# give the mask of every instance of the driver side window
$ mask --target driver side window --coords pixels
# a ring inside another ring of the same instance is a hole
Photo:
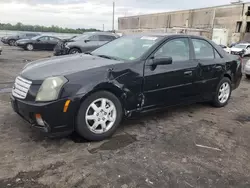
[[[42,41],[47,41],[48,39],[48,37],[40,37],[39,40]]]
[[[155,58],[172,57],[173,62],[176,61],[185,61],[189,60],[190,56],[189,57],[190,53],[189,42],[188,38],[177,38],[179,39],[174,39],[167,42],[159,49],[157,51],[154,56]]]
[[[92,41],[99,41],[99,36],[97,35],[93,35],[89,37],[89,40]]]

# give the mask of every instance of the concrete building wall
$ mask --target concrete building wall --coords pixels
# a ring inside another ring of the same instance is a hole
[[[250,16],[246,16],[245,14],[250,6],[250,3],[242,3],[238,4],[233,4],[222,6],[198,9],[170,12],[154,14],[134,16],[128,17],[123,17],[118,19],[118,30],[141,29],[151,29],[164,28],[183,27],[204,29],[219,28],[224,28],[229,30],[229,38],[234,36],[234,40],[236,40],[236,36],[239,36],[239,40],[244,38],[247,24],[247,22],[250,22]],[[237,22],[241,21],[242,23],[239,33],[236,29]],[[250,41],[250,34],[247,34],[248,37]]]

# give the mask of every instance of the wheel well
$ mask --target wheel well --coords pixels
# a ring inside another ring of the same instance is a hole
[[[69,51],[73,50],[74,49],[76,49],[80,51],[81,52],[83,51],[78,47],[72,47],[72,48],[71,47]]]
[[[228,74],[224,74],[224,77],[226,77],[230,79],[231,81],[231,76]]]
[[[121,92],[114,90],[116,89],[108,88],[99,88],[101,89],[97,89],[90,92],[88,94],[81,98],[80,104],[81,103],[86,99],[86,98],[94,93],[102,91],[106,91],[111,93],[115,95],[120,101],[122,105],[123,106],[124,106],[123,103],[121,96]]]

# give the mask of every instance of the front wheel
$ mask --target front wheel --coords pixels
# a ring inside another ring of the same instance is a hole
[[[71,50],[70,48],[69,54],[76,54],[81,53],[81,50],[76,48],[72,48]]]
[[[27,44],[26,48],[28,51],[32,51],[34,48],[35,47],[31,44]]]
[[[123,112],[121,103],[119,99],[113,94],[109,92],[105,91],[100,91],[95,93],[94,93],[88,97],[83,101],[81,105],[77,116],[76,129],[77,133],[81,136],[88,140],[93,141],[98,141],[103,140],[111,136],[119,125],[121,121],[123,116]]]
[[[231,94],[232,87],[231,84],[231,80],[229,78],[225,77],[220,81],[220,83],[218,85],[216,93],[212,102],[215,107],[221,107],[225,106],[228,102],[230,98]]]
[[[9,43],[10,46],[15,46],[16,41],[14,40],[10,40]]]

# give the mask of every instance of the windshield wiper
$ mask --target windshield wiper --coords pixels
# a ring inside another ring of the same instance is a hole
[[[111,56],[103,55],[96,55],[96,56],[108,59],[119,60],[116,58]]]

